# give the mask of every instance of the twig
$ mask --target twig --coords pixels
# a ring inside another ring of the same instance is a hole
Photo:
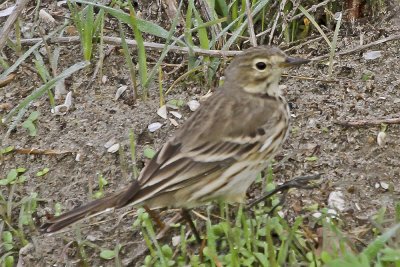
[[[257,46],[257,42],[255,34],[254,29],[253,19],[251,13],[250,1],[248,0],[246,0],[246,13],[248,18],[247,23],[248,21],[248,30],[250,37],[250,42],[253,47],[255,47]]]
[[[349,126],[347,127],[356,126],[369,126],[373,125],[390,124],[400,124],[400,117],[396,118],[390,118],[376,119],[362,120],[342,121],[337,121],[334,123],[344,126]]]
[[[210,50],[197,48],[193,48],[193,51],[195,54],[202,55],[220,57],[222,58],[235,56],[241,53],[243,51],[232,51]],[[69,44],[74,43],[80,43],[80,36],[72,36],[70,37],[56,37],[48,39],[48,43],[65,43]],[[160,51],[164,49],[165,45],[160,43],[148,42],[144,42],[144,46],[149,50],[153,50]],[[115,37],[110,37],[104,36],[104,43],[116,45],[121,45],[122,43],[121,38]],[[185,54],[189,54],[189,48],[185,47],[173,46],[169,46],[171,51]],[[22,39],[20,44],[27,45],[32,45],[42,40],[39,38],[31,38],[29,39]],[[134,40],[126,39],[127,44],[134,47],[137,47],[137,42]]]
[[[336,56],[340,56],[352,53],[369,48],[376,45],[384,43],[389,41],[398,40],[400,39],[400,34],[396,34],[373,42],[363,45],[358,46],[354,48],[344,51],[336,53]],[[325,55],[313,58],[312,61],[319,61],[321,60],[329,57],[329,53],[328,55]]]
[[[285,5],[286,1],[287,0],[285,0],[279,5],[279,9],[277,13],[276,12],[276,17],[274,21],[273,26],[272,26],[269,38],[269,45],[273,44],[272,43],[273,37],[278,21],[280,17],[280,15],[283,9],[282,7]]]
[[[227,57],[232,57],[240,54],[243,51],[232,51],[210,50],[197,48],[193,48],[193,52],[198,55],[202,55],[218,57],[224,58]],[[396,34],[370,43],[353,48],[352,49],[336,53],[336,56],[344,55],[368,48],[383,43],[400,39],[400,34]],[[56,37],[48,39],[48,43],[65,43],[69,44],[74,43],[79,43],[80,41],[79,36],[73,36],[69,37]],[[151,42],[144,42],[144,45],[147,49],[152,50],[160,51],[164,48],[164,44],[157,43]],[[108,44],[121,45],[121,39],[116,37],[110,37],[104,36],[104,42]],[[174,46],[170,46],[170,51],[185,54],[189,53],[189,48],[185,47]],[[21,42],[22,45],[33,45],[41,41],[41,38],[31,38],[29,39],[22,39]],[[135,47],[137,46],[136,40],[127,39],[126,41],[128,45]],[[313,58],[312,61],[319,61],[329,57],[329,54]]]
[[[0,34],[0,52],[8,39],[8,36],[16,20],[17,19],[27,3],[28,3],[28,0],[17,0],[15,7],[15,8],[12,13],[8,18],[4,25],[3,30]]]
[[[313,38],[305,42],[304,41],[305,40],[302,40],[303,42],[300,43],[284,50],[285,52],[289,52],[289,51],[298,49],[302,47],[311,43],[314,43],[319,41],[324,38],[321,36],[317,36],[319,37]],[[329,34],[325,34],[328,36],[329,36],[333,33],[327,33]],[[294,42],[297,43],[299,42]],[[290,43],[289,45],[291,45]]]
[[[18,154],[37,155],[55,155],[68,154],[72,154],[76,152],[70,151],[61,151],[49,149],[38,149],[32,148],[30,149],[15,149],[12,151]]]

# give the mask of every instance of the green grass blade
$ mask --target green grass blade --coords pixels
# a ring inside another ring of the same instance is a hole
[[[340,11],[338,16],[336,25],[333,38],[332,41],[332,45],[331,45],[329,61],[328,77],[331,78],[333,70],[333,60],[336,48],[338,36],[342,18],[342,14]]]
[[[131,83],[134,91],[135,102],[137,100],[138,94],[136,78],[136,69],[132,61],[132,60],[128,46],[125,38],[125,34],[122,27],[122,23],[120,21],[119,23],[120,35],[121,39],[121,43],[123,50],[123,52],[125,59],[126,64],[128,65]]]
[[[144,45],[144,41],[141,32],[138,27],[138,22],[136,17],[136,13],[132,5],[130,3],[129,7],[130,13],[130,19],[129,24],[130,26],[133,30],[136,42],[137,42],[138,59],[139,69],[139,74],[141,82],[142,93],[142,97],[144,101],[148,96],[148,87],[146,83],[146,82],[148,78],[148,72],[146,58],[146,53]]]
[[[149,86],[151,81],[152,81],[154,76],[158,71],[158,69],[170,49],[168,45],[165,45],[163,50],[158,60],[152,69],[145,84],[145,86]],[[171,25],[171,28],[166,39],[165,43],[168,44],[173,37],[173,33],[175,32],[176,26],[179,20],[180,16],[178,15],[174,18],[174,19]],[[181,1],[177,9],[177,14],[181,14],[180,13],[180,9],[181,11],[183,1]],[[174,38],[174,42],[172,42],[171,46],[173,46],[177,41],[178,43],[178,39]]]
[[[298,8],[311,22],[321,35],[327,43],[330,48],[332,45],[326,34],[325,34],[321,28],[315,20],[313,16],[302,6],[300,5]]]
[[[373,260],[377,255],[380,250],[384,247],[387,241],[396,235],[396,233],[400,228],[400,223],[399,223],[380,236],[378,237],[373,241],[363,250],[362,254],[365,254],[369,260]]]
[[[137,26],[140,31],[146,33],[159,37],[166,39],[168,36],[168,31],[167,31],[160,26],[151,22],[137,18]],[[82,0],[75,0],[71,2],[73,2],[85,4],[95,6],[103,9],[113,16],[125,23],[130,24],[131,19],[129,14],[127,14],[120,10],[108,7],[107,6]],[[178,45],[182,45],[185,46],[185,42],[175,39],[177,38],[172,39],[177,40]]]
[[[223,50],[228,50],[231,46],[234,42],[235,43],[240,34],[241,34],[248,25],[247,22],[248,18],[246,18],[244,22],[232,33],[232,35],[225,44],[222,49]],[[257,3],[257,4],[254,8],[251,15],[254,17],[268,4],[269,0],[264,0]]]

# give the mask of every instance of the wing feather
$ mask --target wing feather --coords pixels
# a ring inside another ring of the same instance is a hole
[[[241,102],[236,99],[229,101],[229,97],[225,96],[226,101],[224,106],[214,102],[221,98],[215,95],[214,100],[209,101],[192,116],[170,141],[166,143],[143,170],[139,178],[141,190],[134,198],[135,203],[144,202],[162,195],[166,192],[172,192],[197,183],[201,184],[205,177],[212,175],[220,174],[235,162],[255,151],[259,151],[268,137],[275,134],[275,125],[280,121],[281,111],[276,108],[276,100],[253,98],[251,103]],[[242,122],[234,119],[239,114],[247,114]],[[221,112],[233,117],[220,116]],[[226,121],[233,121],[228,126]],[[205,125],[199,125],[201,121]],[[216,111],[213,115],[211,110]],[[214,114],[215,118],[210,119]]]

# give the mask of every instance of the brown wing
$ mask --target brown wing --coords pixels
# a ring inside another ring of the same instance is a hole
[[[144,202],[167,192],[174,191],[195,183],[207,176],[218,173],[240,159],[243,155],[260,148],[263,139],[269,135],[275,130],[273,126],[280,120],[281,112],[276,99],[260,98],[240,98],[240,95],[222,96],[214,95],[210,101],[206,102],[184,125],[175,135],[175,137],[168,141],[142,171],[139,179],[140,191],[128,201],[137,204]],[[171,203],[166,203],[166,206],[171,206]],[[223,94],[223,91],[216,94]]]

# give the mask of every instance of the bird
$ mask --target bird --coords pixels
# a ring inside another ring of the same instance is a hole
[[[289,57],[276,46],[258,46],[245,50],[234,58],[225,71],[224,83],[198,108],[160,149],[142,170],[138,178],[133,180],[130,184],[106,197],[90,202],[58,216],[50,218],[40,227],[41,233],[52,233],[83,219],[111,209],[117,209],[127,206],[139,207],[145,205],[151,209],[166,208],[183,208],[188,209],[203,205],[216,200],[232,203],[244,203],[247,190],[254,181],[259,173],[267,167],[288,136],[290,113],[287,102],[282,95],[279,83],[283,68],[308,63],[308,59]]]

